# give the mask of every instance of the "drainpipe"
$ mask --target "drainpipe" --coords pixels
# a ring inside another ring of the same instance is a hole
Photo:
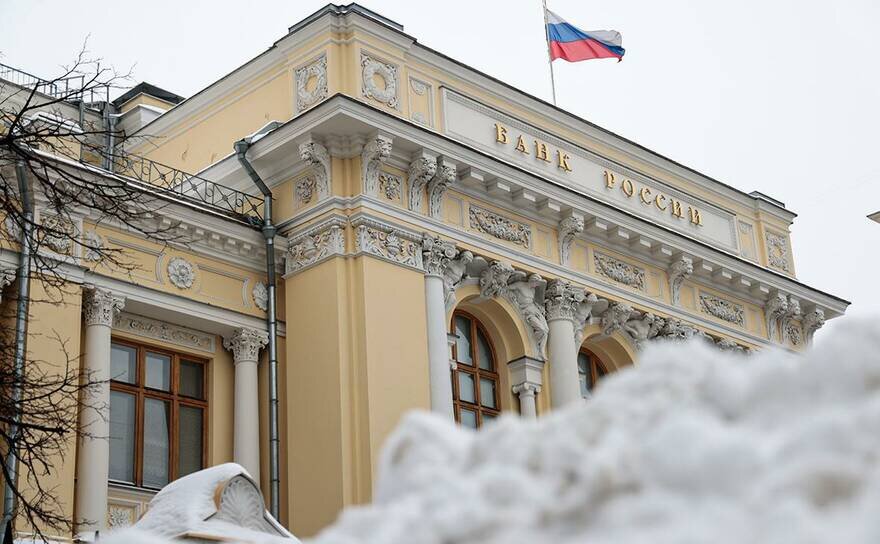
[[[280,474],[279,467],[280,447],[278,421],[278,372],[277,349],[276,296],[276,283],[274,239],[276,234],[276,228],[272,223],[272,194],[246,157],[246,153],[251,144],[250,138],[246,138],[235,142],[234,147],[238,160],[264,197],[264,215],[262,231],[266,244],[268,291],[267,325],[269,336],[268,348],[269,352],[269,432],[270,512],[275,519],[279,519]]]
[[[21,231],[18,275],[18,292],[15,331],[15,344],[13,366],[14,378],[12,394],[13,406],[12,424],[9,430],[10,441],[5,461],[8,477],[5,482],[4,497],[4,510],[1,525],[0,538],[5,539],[14,515],[16,505],[15,490],[18,474],[18,460],[15,454],[17,435],[19,431],[21,392],[21,382],[24,372],[28,310],[29,286],[31,255],[30,239],[32,234],[34,214],[31,191],[27,181],[24,160],[18,160],[16,164],[16,172],[21,199],[24,222]]]

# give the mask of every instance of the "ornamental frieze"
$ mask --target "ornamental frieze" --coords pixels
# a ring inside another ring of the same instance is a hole
[[[741,327],[745,327],[744,315],[745,313],[742,305],[705,293],[700,293],[699,297],[701,310],[705,313],[722,320],[736,325]]]
[[[214,336],[210,334],[134,314],[119,313],[113,321],[113,329],[122,332],[146,338],[164,341],[185,347],[213,353],[215,349]]]
[[[332,220],[315,226],[289,240],[287,254],[285,260],[285,273],[288,274],[296,272],[334,255],[345,254],[344,220],[338,219]]]
[[[420,237],[396,229],[390,226],[371,220],[361,219],[351,222],[356,230],[355,246],[356,251],[370,254],[397,263],[417,268],[422,269],[423,258]]]
[[[600,275],[629,287],[643,291],[646,291],[645,270],[641,268],[597,252],[593,253],[596,272]]]
[[[484,233],[499,239],[519,245],[527,249],[531,248],[531,237],[532,235],[530,226],[518,222],[477,206],[471,205],[469,209],[469,220],[470,228]]]

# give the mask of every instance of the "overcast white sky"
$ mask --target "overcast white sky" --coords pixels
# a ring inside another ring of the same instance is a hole
[[[795,264],[800,281],[852,301],[849,316],[877,315],[880,308],[878,280],[880,226],[864,216],[880,209],[880,32],[880,2],[869,0],[741,0],[734,2],[687,0],[618,0],[614,1],[550,0],[550,8],[583,30],[614,29],[622,32],[627,53],[622,64],[609,60],[556,64],[558,103],[563,108],[744,191],[758,190],[778,199],[799,215],[793,226]],[[269,47],[289,27],[325,4],[319,0],[229,1],[152,0],[145,2],[93,1],[1,0],[0,61],[47,78],[55,75],[88,35],[90,51],[121,70],[134,66],[134,77],[188,97]],[[396,21],[422,43],[548,101],[550,90],[540,0],[462,0],[424,1],[364,0],[363,5]]]

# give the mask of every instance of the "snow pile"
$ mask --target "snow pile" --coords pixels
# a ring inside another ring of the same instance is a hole
[[[336,524],[319,535],[311,544],[608,543],[880,543],[880,334],[876,329],[844,327],[804,357],[780,352],[763,352],[748,358],[722,353],[702,343],[652,345],[641,356],[641,366],[607,377],[589,403],[530,422],[509,416],[478,433],[460,429],[439,418],[424,413],[410,415],[386,444],[373,505],[346,510]]]

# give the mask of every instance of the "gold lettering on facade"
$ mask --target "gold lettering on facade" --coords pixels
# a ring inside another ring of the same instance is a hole
[[[497,122],[495,125],[496,142],[500,143],[505,144],[509,143],[509,139],[507,133],[507,128]]]
[[[606,188],[611,189],[615,186],[615,174],[605,169],[604,174]]]
[[[654,199],[654,204],[659,210],[664,211],[667,209],[667,205],[665,204],[666,198],[664,194],[657,194]]]
[[[561,169],[567,172],[571,172],[572,169],[569,163],[570,156],[568,154],[564,153],[560,150],[557,150],[558,165],[557,166]]]
[[[539,140],[533,138],[534,143],[535,159],[548,163],[553,162],[551,158],[551,153],[555,151],[556,155],[557,168],[565,172],[572,172],[571,156],[559,149]],[[501,144],[507,144],[511,143],[514,135],[510,133],[508,128],[500,123],[494,123],[495,138],[495,142]],[[518,134],[516,138],[514,150],[525,155],[531,155],[525,139],[531,135]]]
[[[537,158],[546,162],[551,162],[548,156],[548,151],[547,144],[537,141],[539,140],[534,140],[535,146],[535,154]]]
[[[624,179],[621,183],[621,189],[627,197],[632,197],[634,193],[634,187],[632,181],[628,179]]]
[[[651,205],[651,190],[647,187],[642,187],[639,191],[639,196],[641,201],[645,204]]]
[[[689,214],[691,223],[698,225],[702,225],[702,220],[700,212],[698,209],[689,206]]]
[[[670,198],[671,208],[671,214],[681,219],[682,215],[681,206],[681,202]]]

